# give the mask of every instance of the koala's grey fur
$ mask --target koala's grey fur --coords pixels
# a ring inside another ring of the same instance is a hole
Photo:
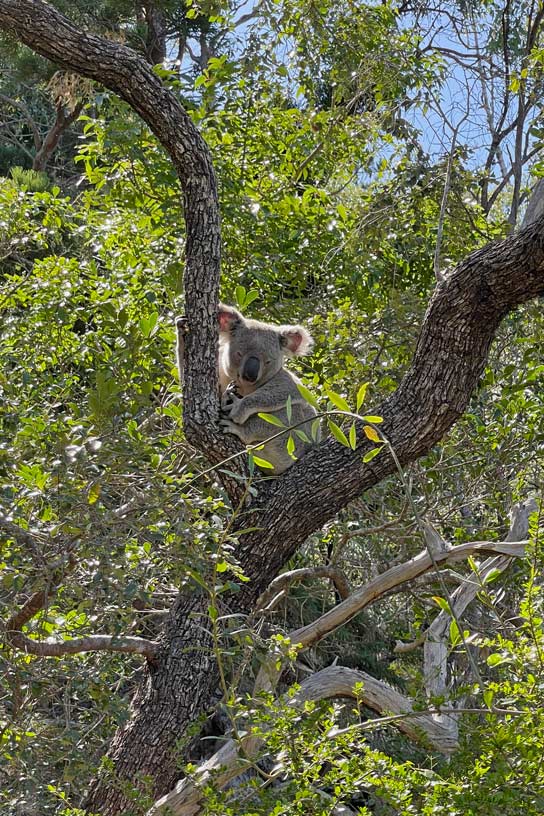
[[[300,325],[273,325],[246,318],[233,307],[219,304],[218,311],[219,333],[219,378],[221,393],[222,418],[220,422],[225,432],[236,435],[246,445],[256,444],[282,430],[257,416],[260,412],[273,414],[287,426],[295,426],[311,440],[311,424],[317,412],[304,400],[297,387],[298,379],[283,366],[285,356],[298,356],[307,354],[313,344],[312,336]],[[267,469],[267,473],[278,475],[291,466],[295,460],[288,454],[286,446],[289,434],[285,433],[267,443],[255,455],[273,464],[273,470]],[[293,430],[292,437],[295,443],[294,458],[299,459],[314,443],[304,441]],[[183,357],[183,341],[186,325],[182,319],[178,319],[178,364],[181,376]],[[288,421],[286,406],[287,398],[291,397],[291,417]],[[304,419],[309,421],[299,425]]]

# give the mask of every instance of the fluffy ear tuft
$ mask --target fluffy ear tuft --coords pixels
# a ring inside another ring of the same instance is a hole
[[[230,333],[235,327],[235,326],[243,321],[243,316],[233,307],[220,303],[218,306],[218,313],[219,333]]]
[[[310,352],[314,343],[313,339],[307,330],[301,326],[298,325],[294,326],[279,326],[280,336],[280,343],[286,354],[290,356],[303,356]]]

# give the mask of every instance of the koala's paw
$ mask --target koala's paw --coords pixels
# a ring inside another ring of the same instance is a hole
[[[228,419],[224,418],[219,420],[219,424],[221,427],[224,434],[231,434],[241,438],[240,433],[240,426],[236,425],[235,423]]]
[[[221,401],[221,413],[230,420],[234,420],[237,413],[237,407],[243,398],[239,394],[235,383],[231,382],[222,396]]]
[[[189,333],[188,318],[185,316],[179,316],[175,318],[175,323],[178,333],[179,333],[185,336]]]

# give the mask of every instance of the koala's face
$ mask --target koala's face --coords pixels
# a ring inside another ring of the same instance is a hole
[[[235,381],[243,394],[251,392],[270,379],[282,368],[285,355],[304,354],[310,346],[312,341],[306,330],[299,326],[275,326],[244,318],[239,312],[231,307],[220,304],[218,314],[220,337],[220,364],[229,380]]]
[[[284,357],[279,334],[272,329],[258,327],[251,325],[252,321],[243,321],[233,326],[229,333],[228,341],[222,345],[222,361],[230,379],[235,381],[241,389],[243,393],[252,390],[267,381],[279,371],[283,364]]]

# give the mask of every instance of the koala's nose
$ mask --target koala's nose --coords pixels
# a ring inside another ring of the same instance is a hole
[[[248,382],[253,383],[257,381],[259,375],[260,367],[260,361],[257,357],[251,356],[246,358],[243,365],[242,374],[242,378]]]

